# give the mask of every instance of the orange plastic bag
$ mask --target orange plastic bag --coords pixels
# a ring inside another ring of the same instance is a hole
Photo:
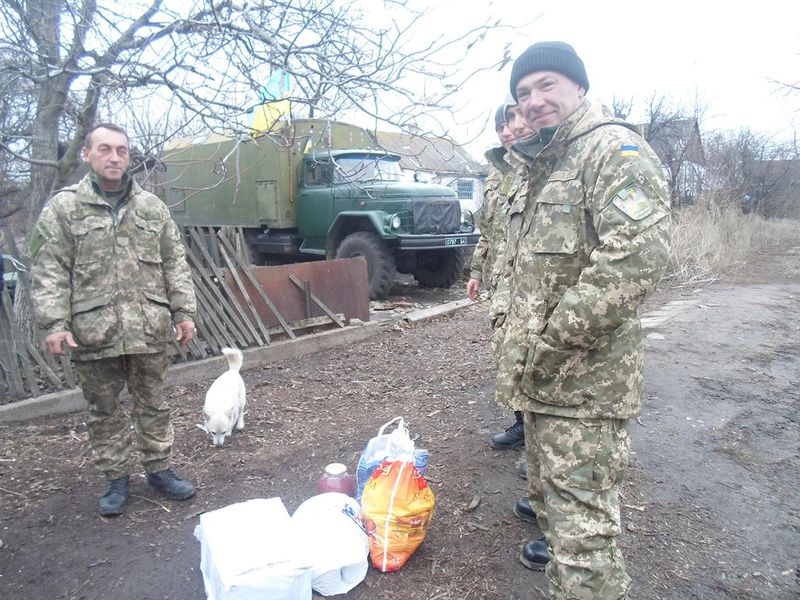
[[[397,460],[383,462],[374,472],[365,486],[361,501],[362,507],[362,518],[369,535],[371,565],[383,572],[390,572],[399,570],[424,540],[427,528],[432,516],[435,502],[434,496],[425,479],[419,474],[412,461]]]

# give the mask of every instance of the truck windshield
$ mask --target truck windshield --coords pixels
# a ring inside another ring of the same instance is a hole
[[[391,158],[364,156],[360,157],[340,157],[335,159],[336,167],[334,174],[334,183],[344,183],[386,181],[400,181],[402,177],[399,161]]]

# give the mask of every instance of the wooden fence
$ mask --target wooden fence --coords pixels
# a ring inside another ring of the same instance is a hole
[[[195,338],[184,348],[173,342],[171,351],[174,362],[196,360],[219,354],[222,347],[231,346],[242,348],[267,346],[276,338],[293,338],[304,331],[325,326],[345,327],[343,315],[331,313],[315,296],[314,300],[325,312],[325,316],[287,322],[253,276],[244,236],[239,228],[186,228],[184,232],[187,252],[187,261],[191,269],[198,307]],[[14,300],[6,289],[2,291],[0,310],[0,404],[77,386],[69,360],[65,357],[55,357],[43,351],[43,334],[25,325],[31,323],[30,278],[27,270],[18,274]],[[254,307],[254,292],[260,303],[266,304],[278,325],[268,326]],[[21,260],[21,254],[14,245],[12,236],[7,235],[0,238],[0,250]],[[226,274],[230,274],[234,284],[226,284]]]

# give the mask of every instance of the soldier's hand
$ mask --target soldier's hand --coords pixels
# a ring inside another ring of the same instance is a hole
[[[467,284],[467,294],[469,299],[473,301],[477,299],[480,291],[480,287],[481,281],[475,278],[470,278]]]
[[[195,327],[194,323],[190,321],[184,321],[179,323],[175,326],[176,332],[176,339],[182,346],[186,346],[193,338]]]
[[[66,353],[64,346],[65,343],[68,348],[77,348],[78,346],[73,337],[72,333],[67,331],[62,331],[49,334],[45,339],[45,347],[47,352],[54,355],[62,355]]]

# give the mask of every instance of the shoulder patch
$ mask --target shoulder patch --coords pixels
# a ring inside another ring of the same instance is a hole
[[[643,190],[634,183],[622,189],[613,197],[612,202],[616,207],[630,218],[634,220],[638,221],[650,215],[654,209],[649,199]]]
[[[620,152],[620,156],[628,158],[639,158],[639,150],[637,145],[631,144],[622,144]]]

